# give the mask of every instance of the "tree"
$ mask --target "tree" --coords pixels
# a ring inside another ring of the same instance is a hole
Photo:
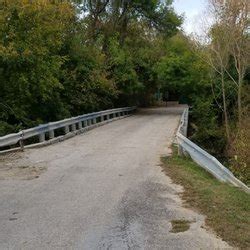
[[[94,38],[101,33],[110,35],[115,32],[119,33],[120,42],[123,43],[125,38],[127,34],[128,28],[131,23],[136,22],[146,23],[154,33],[160,32],[164,33],[168,36],[170,36],[177,32],[177,27],[181,25],[182,21],[181,17],[176,14],[171,7],[172,1],[163,2],[159,0],[155,0],[145,1],[137,0],[133,1],[129,0],[125,1],[121,0],[84,0],[82,9],[84,14],[89,22],[90,23],[89,27],[90,31],[89,33],[92,33]]]
[[[249,52],[250,48],[249,31],[248,33],[249,25],[249,2],[246,0],[229,0],[225,1],[215,0],[210,0],[213,7],[213,13],[216,18],[216,22],[214,26],[219,32],[214,40],[212,36],[212,45],[220,36],[220,40],[224,39],[223,44],[217,50],[217,54],[220,54],[223,61],[228,61],[230,56],[233,58],[233,64],[236,70],[236,74],[234,76],[233,71],[228,70],[227,66],[228,62],[222,64],[223,70],[234,83],[237,89],[238,120],[240,128],[242,121],[242,90],[247,70],[250,60],[250,56]]]
[[[61,67],[67,58],[60,56],[60,51],[65,39],[65,34],[68,30],[70,21],[74,15],[74,10],[72,5],[65,1],[61,2],[52,2],[48,0],[28,1],[21,1],[1,0],[0,29],[0,82],[1,94],[0,92],[1,103],[6,107],[1,114],[1,119],[10,124],[18,124],[21,126],[30,126],[45,120],[57,119],[66,115],[60,99],[59,93],[63,86],[59,79]]]
[[[203,57],[206,58],[210,65],[217,74],[219,74],[221,87],[222,97],[222,108],[226,133],[227,139],[229,143],[230,141],[231,136],[230,129],[230,128],[228,116],[228,107],[227,100],[226,85],[225,87],[226,81],[226,72],[228,72],[229,61],[230,55],[230,45],[228,42],[228,40],[230,36],[230,32],[227,27],[222,26],[224,25],[216,24],[218,25],[214,25],[210,32],[211,36],[212,42],[208,47],[208,52],[204,52],[207,56]]]
[[[227,145],[224,154],[229,158],[232,165],[230,166],[234,173],[240,178],[245,181],[249,178],[249,169],[246,164],[250,161],[245,152],[249,145],[249,137],[247,132],[249,129],[248,122],[249,108],[247,107],[249,100],[249,95],[248,100],[243,90],[247,91],[249,80],[247,74],[249,70],[249,51],[250,47],[249,34],[249,22],[248,18],[249,8],[249,3],[245,0],[210,0],[211,12],[214,18],[214,23],[212,27],[208,32],[207,43],[200,44],[196,47],[202,52],[201,59],[211,67],[212,83],[212,90],[213,96],[218,108],[222,110],[223,116],[223,124],[227,137]],[[218,119],[218,125],[221,123]]]

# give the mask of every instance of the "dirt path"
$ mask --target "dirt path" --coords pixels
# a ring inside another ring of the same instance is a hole
[[[180,186],[172,184],[171,180],[161,171],[160,162],[160,155],[169,153],[169,149],[183,109],[179,107],[145,110],[134,116],[111,123],[70,139],[61,143],[42,148],[29,150],[0,159],[0,249],[139,249],[212,249],[229,247],[226,243],[217,238],[214,234],[204,229],[204,216],[184,207],[177,193],[183,191]],[[171,221],[178,226],[181,230],[172,227]]]

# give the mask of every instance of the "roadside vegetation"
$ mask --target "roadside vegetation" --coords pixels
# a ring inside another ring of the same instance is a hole
[[[224,240],[233,246],[243,249],[250,249],[250,195],[239,189],[228,184],[222,183],[220,182],[199,166],[190,159],[178,156],[176,148],[173,148],[173,155],[168,157],[162,158],[162,166],[164,171],[176,184],[180,184],[184,187],[184,191],[181,195],[187,207],[192,207],[192,209],[197,209],[198,211],[206,216],[206,225],[213,230]]]
[[[207,0],[209,13],[208,18],[214,17],[214,25],[206,31],[204,39],[185,35],[181,29],[183,16],[177,15],[172,7],[172,1],[151,0],[147,1],[93,0],[63,0],[59,1],[43,0],[30,1],[24,0],[0,0],[0,136],[33,126],[89,112],[130,105],[147,106],[155,104],[160,100],[178,100],[182,103],[187,103],[191,106],[189,136],[196,143],[220,160],[232,170],[234,174],[246,184],[250,183],[249,152],[250,138],[249,105],[250,101],[249,90],[250,55],[249,28],[249,1],[245,0]]]

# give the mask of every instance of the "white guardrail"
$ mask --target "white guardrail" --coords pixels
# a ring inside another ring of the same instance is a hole
[[[187,138],[186,139],[187,134],[188,122],[188,113],[190,109],[186,108],[183,113],[181,119],[179,127],[176,135],[179,148],[179,154],[188,154],[196,163],[209,172],[219,180],[223,182],[228,182],[233,185],[241,188],[248,193],[250,193],[250,188],[248,187],[238,179],[234,176],[232,172],[221,164],[217,159],[198,146]]]
[[[72,136],[78,133],[83,132],[91,127],[94,127],[98,125],[104,124],[113,120],[119,119],[125,117],[129,115],[136,110],[136,107],[125,107],[123,108],[113,109],[92,113],[82,115],[58,121],[40,125],[29,129],[23,130],[17,133],[9,134],[0,138],[0,153],[2,149],[6,150],[6,147],[15,145],[19,143],[19,147],[24,148],[24,141],[32,137],[38,136],[40,144],[51,141],[55,139],[55,130],[60,129],[64,129],[64,134],[57,137],[64,137],[70,134]]]

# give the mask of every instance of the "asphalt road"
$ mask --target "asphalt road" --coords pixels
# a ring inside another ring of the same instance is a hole
[[[182,192],[182,187],[174,184],[161,170],[160,163],[160,156],[170,152],[169,147],[174,137],[182,110],[181,106],[171,108],[162,108],[145,110],[134,116],[116,121],[57,144],[37,149],[32,149],[0,158],[0,168],[4,174],[0,180],[0,249],[120,249],[211,249],[228,247],[228,245],[204,227],[204,216],[184,207],[178,193]],[[171,232],[171,220],[184,219],[191,222],[190,230],[180,233]]]

